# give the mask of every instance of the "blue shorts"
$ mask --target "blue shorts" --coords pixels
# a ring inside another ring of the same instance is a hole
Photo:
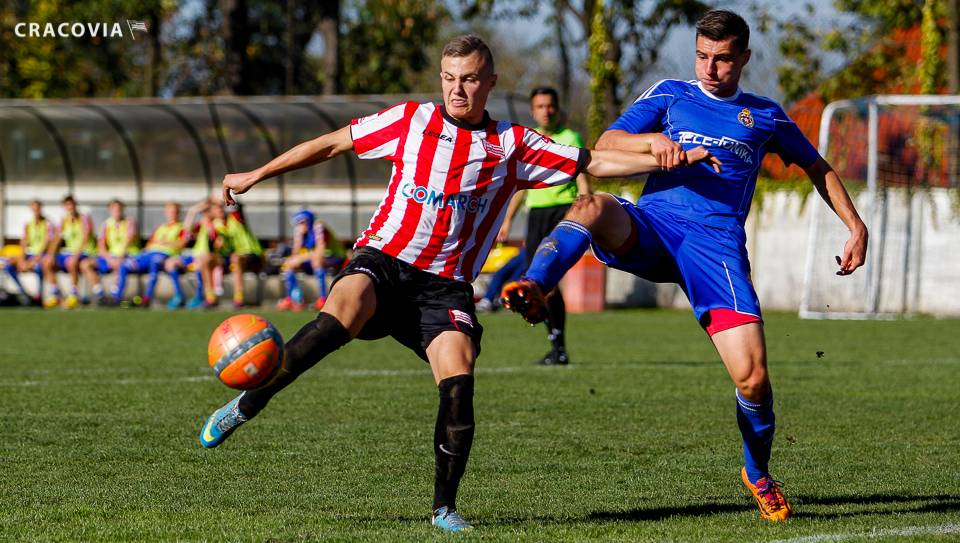
[[[329,256],[324,258],[324,268],[327,270],[333,270],[338,271],[342,269],[344,262],[344,258],[339,256]],[[314,268],[311,261],[307,260],[299,265],[295,271],[301,271],[307,274],[314,274]]]
[[[128,259],[131,264],[131,271],[135,271],[139,273],[146,273],[150,271],[150,266],[152,261],[157,260],[159,261],[161,272],[163,268],[162,263],[169,257],[165,253],[154,251],[149,251],[145,252],[142,252],[135,256]]]
[[[689,299],[697,319],[703,324],[705,315],[712,309],[728,309],[747,316],[761,317],[759,301],[751,281],[745,234],[742,228],[730,229],[695,222],[654,205],[634,204],[617,196],[618,201],[631,218],[637,237],[636,243],[624,254],[616,255],[593,244],[593,251],[598,259],[613,268],[622,270],[654,282],[670,282],[679,284]]]
[[[106,258],[98,255],[96,265],[96,269],[99,274],[108,274],[115,271],[109,264]],[[139,255],[135,256],[128,256],[123,259],[122,265],[129,271],[134,272],[138,271],[139,261],[139,257],[143,255]]]
[[[43,274],[43,260],[41,257],[34,266],[33,271],[38,274]],[[33,253],[27,252],[24,254],[24,258],[28,260],[39,256]]]
[[[67,271],[67,259],[74,255],[71,253],[61,253],[56,253],[55,260],[55,264],[56,268],[62,271]],[[79,261],[83,261],[91,255],[81,253],[79,256]]]

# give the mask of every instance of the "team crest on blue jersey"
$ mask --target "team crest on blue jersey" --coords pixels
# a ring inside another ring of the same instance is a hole
[[[738,119],[742,124],[748,128],[753,128],[755,124],[753,116],[751,112],[748,108],[744,108],[738,115]]]

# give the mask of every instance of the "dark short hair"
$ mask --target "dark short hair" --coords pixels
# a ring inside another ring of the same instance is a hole
[[[115,204],[119,205],[124,208],[124,204],[121,200],[117,198],[113,198],[109,203],[108,205],[111,206]]]
[[[485,42],[479,37],[475,35],[470,34],[458,36],[452,39],[443,47],[442,53],[442,57],[465,57],[470,55],[475,52],[479,52],[485,64],[489,65],[491,72],[495,71],[494,59],[491,51]]]
[[[734,38],[733,44],[738,47],[741,52],[746,51],[749,47],[750,28],[742,17],[732,11],[717,9],[708,12],[697,22],[696,27],[697,36],[701,35],[711,40],[718,41]]]
[[[68,203],[68,202],[76,204],[76,200],[74,198],[72,194],[68,194],[63,198],[62,203]]]
[[[554,103],[559,104],[558,92],[553,87],[545,86],[540,86],[533,89],[530,94],[530,100],[532,101],[535,96],[542,95],[548,95],[552,96]]]

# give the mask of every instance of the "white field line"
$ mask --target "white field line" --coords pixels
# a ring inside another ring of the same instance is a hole
[[[520,366],[488,367],[479,364],[475,371],[479,374],[522,373],[548,371],[642,370],[658,370],[697,369],[711,366],[710,364],[662,362],[664,363],[580,364],[563,367],[544,368],[532,364]],[[87,385],[131,385],[200,382],[214,379],[213,374],[192,376],[161,378],[141,378],[95,379],[88,380],[78,379],[30,379],[18,381],[0,382],[0,388],[5,387],[55,386],[68,385],[80,386]],[[323,374],[346,377],[397,377],[429,375],[430,371],[426,365],[404,369],[348,369],[318,367],[310,370],[310,374]],[[41,370],[36,372],[52,375],[78,375],[107,374],[115,370],[108,368],[90,368],[78,369],[64,368],[60,370]],[[914,360],[916,361],[890,360],[878,362],[896,365],[926,363],[951,364],[960,363],[960,359]]]
[[[77,379],[31,379],[18,381],[0,382],[0,387],[22,387],[71,385],[69,386],[158,384],[211,381],[216,378],[212,373],[208,375],[199,375],[182,377],[154,378],[93,379],[89,380]],[[539,367],[533,364],[521,366],[491,367],[476,367],[476,374],[516,373],[521,372],[617,370],[618,369],[641,370],[685,369],[707,367],[707,364],[673,364],[668,362],[661,364],[654,363],[634,364],[592,364],[550,368]],[[347,377],[398,377],[430,375],[430,369],[424,363],[423,367],[406,369],[344,369],[319,367],[309,370],[312,375],[322,374]]]
[[[820,543],[883,538],[902,536],[906,537],[922,535],[937,535],[960,534],[960,524],[954,523],[949,524],[882,529],[875,529],[869,532],[855,533],[842,533],[813,535],[772,541],[769,543]]]

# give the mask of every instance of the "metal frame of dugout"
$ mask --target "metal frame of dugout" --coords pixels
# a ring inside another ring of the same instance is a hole
[[[225,173],[253,169],[292,146],[348,124],[352,118],[368,115],[405,100],[436,101],[439,95],[402,96],[378,95],[374,96],[213,97],[207,98],[56,100],[0,100],[0,240],[18,239],[29,216],[28,202],[36,198],[44,204],[46,216],[58,223],[64,195],[73,193],[80,208],[100,224],[107,216],[106,204],[115,197],[126,202],[128,214],[136,218],[142,239],[162,222],[162,207],[168,200],[187,205],[219,192],[219,182]],[[344,240],[356,235],[376,208],[387,184],[389,165],[384,161],[359,160],[348,154],[319,165],[279,176],[243,196],[244,211],[253,232],[263,240],[284,240],[290,232],[289,217],[302,207],[310,207]],[[494,93],[487,106],[492,117],[531,124],[525,95]]]

